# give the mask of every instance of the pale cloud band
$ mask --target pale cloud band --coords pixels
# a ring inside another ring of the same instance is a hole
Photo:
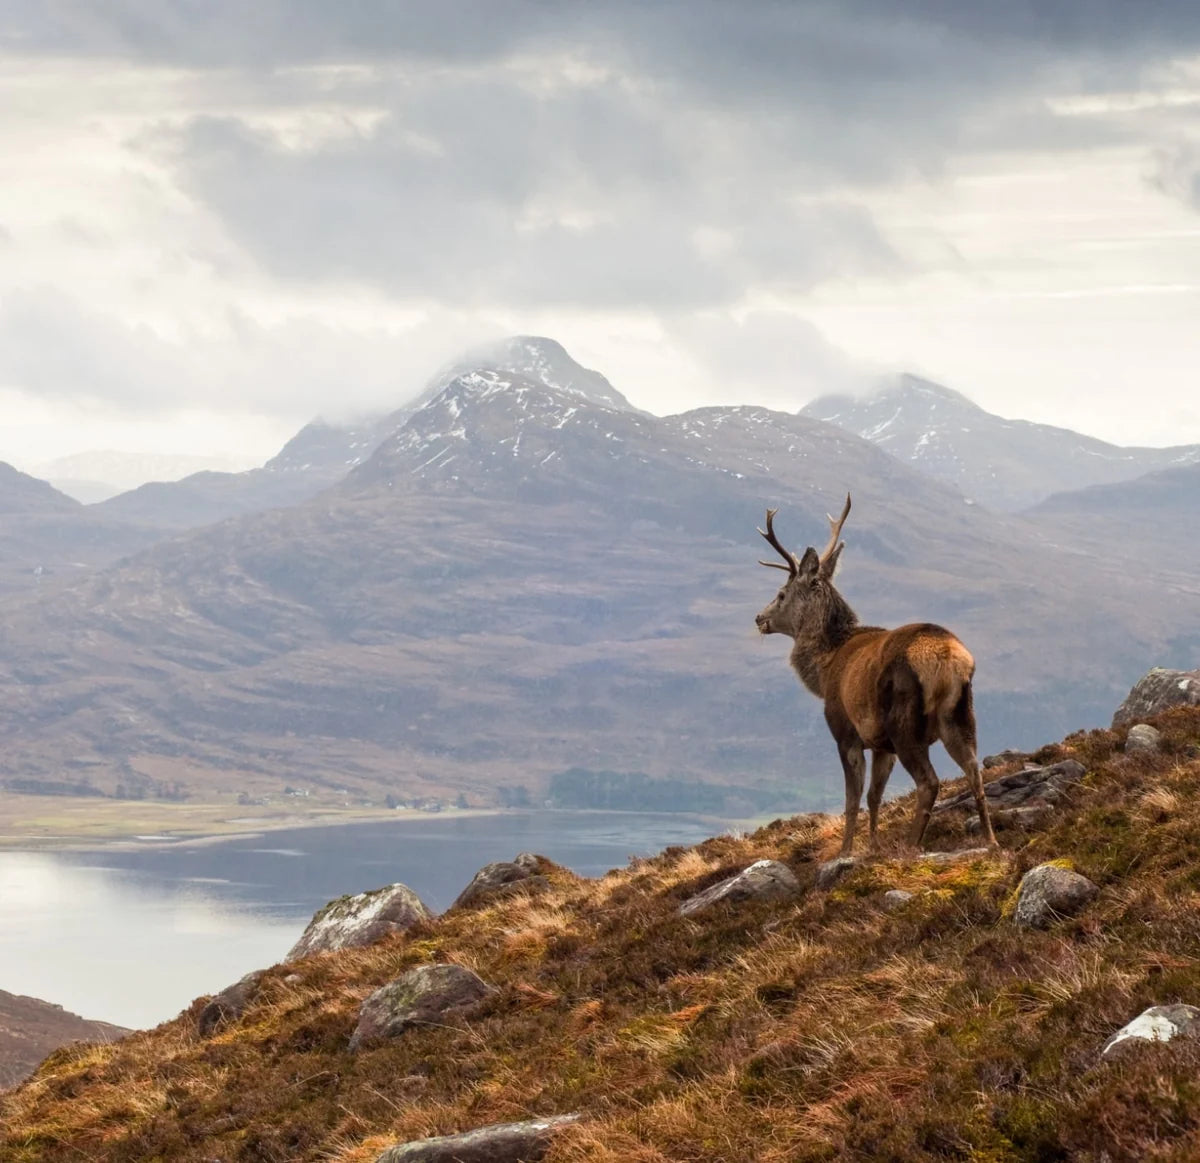
[[[1141,439],[1200,439],[1200,420],[1188,403],[1200,293],[1180,271],[1200,269],[1197,114],[1200,109],[1200,8],[1190,3],[752,3],[321,3],[117,3],[9,4],[0,22],[0,141],[0,388],[11,398],[86,400],[132,418],[196,406],[276,418],[280,435],[315,411],[394,406],[454,347],[502,330],[551,331],[651,410],[737,397],[785,406],[902,363],[949,379],[990,407]],[[1140,352],[1163,399],[1134,432],[1117,414]],[[1131,308],[1134,287],[1171,303]],[[1091,334],[1125,346],[1097,357]]]

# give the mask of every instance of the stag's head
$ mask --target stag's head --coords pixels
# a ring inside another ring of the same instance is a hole
[[[762,565],[786,571],[788,575],[776,596],[756,617],[756,624],[761,634],[780,633],[795,637],[807,627],[823,621],[835,592],[832,581],[844,544],[839,538],[851,506],[851,499],[848,493],[840,518],[829,517],[831,537],[824,551],[820,553],[810,545],[799,559],[780,543],[773,528],[773,519],[777,510],[767,510],[766,530],[758,530],[784,561],[759,561]]]

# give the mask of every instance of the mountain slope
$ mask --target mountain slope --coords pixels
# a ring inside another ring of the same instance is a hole
[[[71,1042],[109,1042],[126,1033],[124,1029],[107,1023],[86,1020],[49,1003],[0,990],[0,1091],[14,1085],[27,1075],[52,1051]]]
[[[66,755],[88,757],[97,787],[181,781],[194,795],[243,790],[272,795],[286,782],[380,798],[385,790],[413,796],[465,792],[473,803],[494,803],[498,784],[541,787],[571,767],[708,781],[730,789],[731,804],[818,803],[841,795],[839,771],[816,702],[802,692],[786,665],[783,640],[758,641],[751,621],[776,584],[757,564],[763,508],[780,506],[779,529],[789,544],[824,543],[825,514],[855,489],[842,586],[867,622],[896,623],[928,618],[953,626],[979,658],[978,693],[984,748],[1030,743],[1072,722],[1098,718],[1154,660],[1179,625],[1200,614],[1200,596],[1182,584],[1162,583],[1152,604],[1122,562],[1036,545],[1023,521],[990,515],[864,441],[816,421],[754,408],[707,409],[664,419],[588,402],[575,393],[493,369],[457,376],[336,487],[300,506],[242,517],[163,544],[69,589],[5,607],[0,623],[0,715],[10,775],[51,781]]]
[[[970,498],[998,511],[1013,511],[1029,507],[1056,492],[1134,478],[1154,469],[1200,461],[1200,444],[1161,449],[1117,446],[1058,427],[1021,420],[1008,420],[987,412],[958,392],[906,374],[874,394],[862,398],[839,395],[823,396],[806,405],[801,414],[830,422],[874,442],[898,458],[951,485]]]
[[[152,538],[120,521],[102,518],[45,482],[0,461],[0,595],[23,592],[39,586],[55,584],[87,570],[108,564],[151,543]]]
[[[586,880],[545,862],[543,889],[454,910],[368,948],[318,955],[267,970],[243,1012],[206,1039],[196,1031],[203,998],[174,1021],[107,1047],[61,1050],[18,1090],[0,1098],[0,1155],[17,1163],[118,1163],[138,1159],[373,1163],[391,1145],[521,1119],[580,1113],[581,1121],[554,1138],[546,1163],[690,1160],[712,1163],[859,1160],[894,1162],[1193,1159],[1200,1157],[1200,1107],[1194,1101],[1200,1046],[1192,1035],[1167,1042],[1131,1041],[1116,1060],[1101,1060],[1106,1040],[1152,1005],[1194,1004],[1199,996],[1196,837],[1200,830],[1200,713],[1185,711],[1161,718],[1165,750],[1156,756],[1124,754],[1124,732],[1079,733],[1039,755],[1046,763],[1072,756],[1087,769],[1081,784],[1041,827],[1002,831],[1004,851],[943,862],[914,859],[901,849],[913,797],[883,807],[881,854],[861,860],[830,892],[815,888],[817,867],[837,852],[841,822],[816,815],[780,820],[752,834],[722,836]],[[415,967],[467,965],[496,989],[470,1020],[423,1024],[354,1053],[347,1048],[365,998]],[[1096,883],[1098,894],[1080,913],[1031,930],[1013,923],[1013,898],[1024,872],[1048,860],[1071,866]],[[728,903],[685,918],[683,901],[764,858],[784,863],[797,881],[793,899]],[[971,846],[961,812],[935,817],[936,845],[951,851]],[[898,908],[884,897],[893,888],[911,894]]]
[[[1126,560],[1133,575],[1172,575],[1180,587],[1200,591],[1200,485],[1200,463],[1154,472],[1128,482],[1098,486],[1052,496],[1025,514],[1048,541],[1083,547],[1095,557]],[[1161,665],[1191,669],[1200,657],[1200,629],[1191,621],[1181,623],[1165,650]],[[1146,600],[1155,600],[1156,592],[1153,583],[1146,583]]]

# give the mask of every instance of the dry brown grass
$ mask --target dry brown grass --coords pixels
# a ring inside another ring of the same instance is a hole
[[[1200,1002],[1200,763],[1200,713],[1176,713],[1159,720],[1167,741],[1163,756],[1124,757],[1112,732],[1074,736],[1045,755],[1078,754],[1090,770],[1082,788],[1046,831],[1007,835],[1007,853],[946,866],[900,855],[910,804],[890,805],[884,813],[884,855],[860,865],[828,895],[808,891],[794,903],[721,909],[687,920],[676,913],[684,898],[762,856],[783,860],[807,887],[840,838],[840,822],[817,816],[776,822],[746,837],[719,836],[689,851],[673,850],[592,882],[552,869],[549,891],[442,918],[374,948],[318,957],[270,972],[247,1015],[205,1042],[194,1035],[197,1006],[176,1021],[116,1045],[59,1051],[24,1086],[0,1099],[0,1161],[7,1162],[198,1160],[367,1162],[392,1142],[542,1114],[582,1111],[586,1120],[554,1141],[551,1163],[781,1163],[801,1160],[1200,1159],[1200,1045],[1150,1047],[1118,1068],[1100,1064],[1096,1052],[1111,1032],[1151,1003]],[[354,1056],[345,1047],[363,997],[404,970],[433,960],[466,964],[499,988],[470,1028],[425,1029]],[[1004,914],[1022,872],[1045,859],[1064,859],[1101,885],[1101,895],[1081,916],[1043,932],[1019,932]],[[944,846],[972,847],[957,816],[938,821]],[[896,886],[918,894],[896,914],[880,908],[881,892]]]

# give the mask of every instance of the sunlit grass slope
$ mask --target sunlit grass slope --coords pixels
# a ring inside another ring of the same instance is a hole
[[[205,1041],[194,1033],[198,1005],[172,1022],[114,1045],[58,1051],[21,1089],[0,1098],[0,1158],[6,1163],[161,1160],[368,1161],[391,1143],[537,1115],[582,1112],[584,1119],[554,1140],[549,1160],[661,1161],[1200,1159],[1200,1042],[1148,1044],[1114,1064],[1099,1061],[1105,1038],[1150,1005],[1200,1002],[1200,712],[1176,711],[1157,720],[1165,738],[1159,754],[1125,756],[1122,732],[1081,733],[1043,751],[1042,760],[1076,756],[1089,774],[1045,830],[1003,832],[1000,856],[944,866],[903,857],[898,844],[912,807],[908,796],[886,808],[884,857],[862,863],[829,894],[809,890],[794,903],[723,907],[687,920],[676,915],[683,899],[761,857],[780,859],[811,887],[817,864],[836,853],[841,821],[823,816],[778,821],[749,836],[720,836],[689,850],[673,849],[591,882],[551,869],[549,891],[447,916],[371,949],[321,956],[271,971],[246,1016]],[[402,971],[432,961],[460,962],[500,988],[467,1028],[426,1028],[354,1056],[346,1048],[362,999]],[[1100,896],[1078,916],[1043,931],[1020,930],[1010,918],[1012,896],[1023,871],[1050,858],[1065,861],[1100,885]],[[972,847],[958,813],[936,818],[931,843],[938,848]],[[880,902],[889,887],[915,891],[914,900],[890,914]]]

